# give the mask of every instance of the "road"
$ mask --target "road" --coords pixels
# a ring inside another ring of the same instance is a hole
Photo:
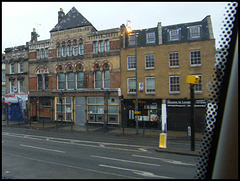
[[[143,137],[117,136],[106,134],[100,134],[53,131],[39,130],[33,130],[21,128],[2,127],[2,176],[5,177],[20,179],[57,179],[61,178],[66,179],[75,179],[73,178],[83,179],[87,178],[94,179],[143,179],[183,179],[194,178],[197,160],[197,157],[187,156],[169,153],[159,153],[154,150],[158,144],[158,140]]]

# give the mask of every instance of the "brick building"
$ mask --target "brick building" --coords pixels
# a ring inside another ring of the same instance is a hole
[[[199,131],[203,130],[205,118],[205,109],[210,92],[208,91],[206,86],[212,79],[215,57],[215,42],[213,35],[210,16],[206,16],[202,21],[167,26],[163,26],[159,22],[157,27],[139,30],[136,30],[132,33],[125,32],[124,39],[124,47],[121,51],[121,87],[124,103],[123,120],[127,120],[126,124],[129,126],[135,126],[135,120],[134,113],[136,98],[136,86],[135,33],[137,33],[137,63],[138,101],[138,108],[141,113],[139,116],[140,127],[143,119],[148,127],[160,127],[164,128],[164,124],[166,123],[168,130],[187,130],[190,119],[190,93],[189,84],[186,83],[186,77],[189,75],[198,75],[200,78],[199,84],[195,85],[196,113],[196,130]]]
[[[67,122],[73,121],[77,125],[85,125],[86,121],[97,124],[120,124],[120,98],[121,93],[120,88],[120,59],[121,37],[121,28],[117,28],[99,31],[82,15],[78,11],[74,6],[66,15],[61,8],[58,14],[58,23],[50,32],[51,37],[49,40],[37,41],[33,37],[29,47],[29,75],[30,87],[29,87],[31,107],[31,116],[39,120],[43,118],[58,121],[62,119]],[[64,115],[61,119],[59,115]]]

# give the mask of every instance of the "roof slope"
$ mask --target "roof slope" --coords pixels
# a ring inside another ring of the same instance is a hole
[[[78,11],[74,6],[63,18],[50,32],[50,33],[52,32],[64,30],[69,29],[80,27],[87,26],[93,26],[82,14],[78,12]]]

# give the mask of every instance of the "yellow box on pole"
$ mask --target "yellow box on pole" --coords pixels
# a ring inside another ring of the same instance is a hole
[[[166,148],[167,136],[167,134],[165,133],[160,133],[159,147],[162,148]]]
[[[195,76],[191,75],[193,76],[187,76],[186,83],[197,84],[198,84],[198,83],[200,79],[200,77],[199,76]]]

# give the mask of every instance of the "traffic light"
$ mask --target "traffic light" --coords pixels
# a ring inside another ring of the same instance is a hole
[[[192,84],[198,84],[198,83],[200,79],[200,77],[199,76],[195,76],[191,75],[192,76],[187,76],[186,82]]]

